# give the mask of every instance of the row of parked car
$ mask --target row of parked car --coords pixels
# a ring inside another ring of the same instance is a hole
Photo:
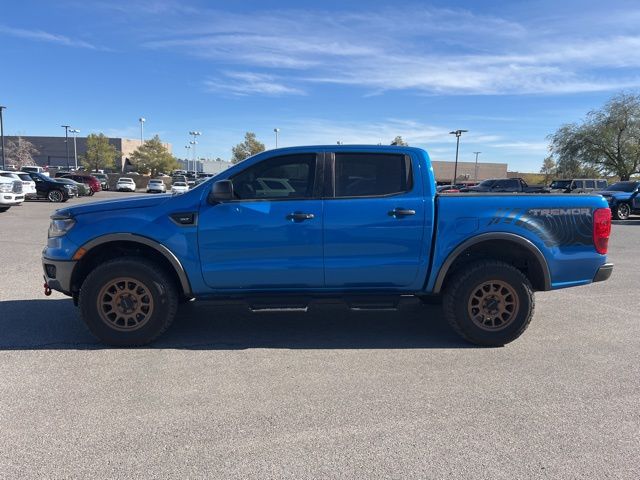
[[[567,179],[553,180],[548,187],[538,185],[530,186],[521,178],[510,178],[508,179],[488,179],[478,183],[464,183],[452,185],[442,185],[437,187],[438,193],[564,193],[593,193],[602,195],[608,202],[614,218],[618,220],[627,220],[631,214],[640,214],[640,181],[622,181],[609,185],[605,179]]]
[[[49,172],[45,172],[41,167],[29,167],[24,167],[19,171],[0,171],[0,212],[8,210],[12,206],[17,205],[28,199],[45,199],[51,202],[65,202],[74,197],[83,196],[92,196],[97,192],[108,188],[107,178],[101,174],[90,175],[79,172],[57,171],[52,177]]]

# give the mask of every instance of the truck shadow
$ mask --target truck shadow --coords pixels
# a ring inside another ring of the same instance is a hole
[[[181,306],[173,326],[158,340],[147,349],[238,350],[256,348],[315,349],[379,349],[412,348],[474,348],[458,337],[442,318],[441,306],[421,305],[409,306],[397,311],[354,312],[341,305],[324,305],[313,307],[306,313],[252,313],[243,305],[191,304]],[[66,299],[14,300],[0,302],[0,350],[61,350],[70,349],[83,350],[112,348],[99,343],[88,331],[71,301]]]

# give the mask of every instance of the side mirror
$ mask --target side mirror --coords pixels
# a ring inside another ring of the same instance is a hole
[[[215,204],[229,201],[233,200],[233,185],[232,181],[228,180],[221,180],[214,183],[208,196],[208,203]]]

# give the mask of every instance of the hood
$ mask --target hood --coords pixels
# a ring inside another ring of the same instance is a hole
[[[57,214],[75,216],[80,215],[106,211],[122,210],[127,209],[152,207],[157,206],[171,199],[173,195],[167,194],[157,194],[133,198],[129,198],[94,202],[82,205],[74,206],[58,210]]]
[[[594,193],[601,195],[605,197],[624,198],[632,196],[632,192],[611,191],[605,190],[601,190],[603,191],[594,192]]]

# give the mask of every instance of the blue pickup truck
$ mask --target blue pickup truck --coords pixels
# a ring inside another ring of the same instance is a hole
[[[617,220],[627,220],[631,214],[640,214],[640,181],[621,181],[609,186],[605,189],[599,192],[607,201],[612,211],[613,217]]]
[[[130,347],[151,342],[166,330],[175,317],[179,303],[195,299],[207,301],[242,299],[255,311],[305,310],[311,302],[328,297],[341,299],[353,310],[396,308],[408,295],[428,301],[442,298],[444,316],[463,338],[478,345],[501,346],[517,338],[528,327],[534,308],[534,292],[584,285],[610,278],[613,266],[606,257],[612,215],[604,198],[598,195],[466,194],[438,195],[429,155],[422,149],[396,146],[317,146],[276,149],[253,156],[184,194],[147,196],[91,203],[58,210],[52,216],[43,261],[46,291],[53,289],[72,297],[89,329],[104,343]]]

